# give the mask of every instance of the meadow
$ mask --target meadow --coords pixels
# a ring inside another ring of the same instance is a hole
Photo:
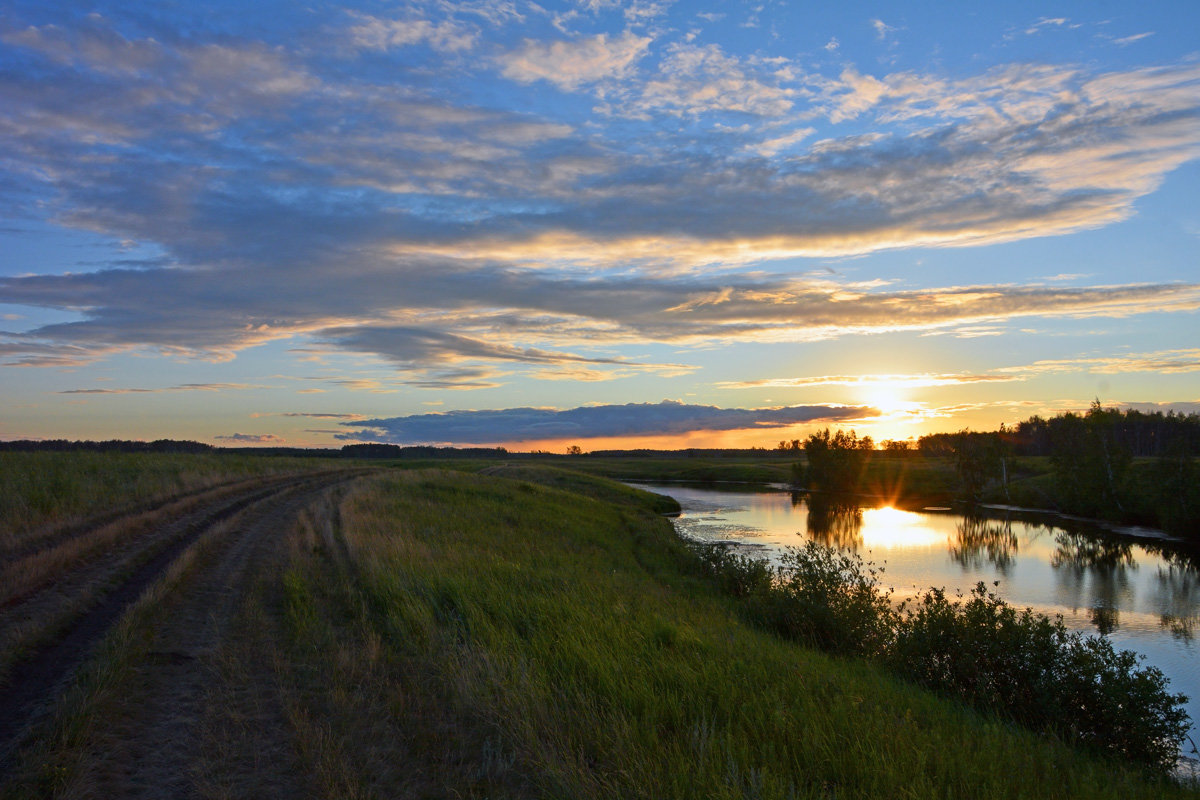
[[[90,520],[100,515],[123,512],[183,494],[243,479],[332,468],[345,465],[321,459],[274,458],[216,453],[210,454],[110,453],[79,450],[66,452],[0,452],[0,550],[32,543],[39,533]]]
[[[1186,796],[1185,790],[1150,779],[1135,768],[1095,758],[918,689],[863,660],[826,655],[746,625],[735,600],[703,575],[694,556],[644,496],[553,470],[499,468],[487,476],[428,471],[404,472],[369,480],[342,502],[337,525],[346,549],[339,555],[312,532],[284,573],[286,649],[296,693],[330,728],[322,763],[341,764],[329,787],[353,796],[387,795],[370,764],[383,762],[396,742],[422,766],[417,786],[453,786],[461,796],[632,797],[1085,797]]]

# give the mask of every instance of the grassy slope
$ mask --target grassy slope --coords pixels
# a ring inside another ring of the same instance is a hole
[[[329,776],[328,791],[345,796],[386,796],[399,789],[453,796],[640,797],[1138,797],[1187,795],[962,710],[858,662],[829,658],[746,627],[723,599],[690,574],[688,557],[666,522],[629,494],[623,503],[597,501],[594,479],[574,494],[564,473],[522,469],[525,481],[441,471],[402,472],[370,480],[341,504],[340,521],[349,569],[335,569],[338,559],[319,543],[297,549],[285,577],[288,667],[284,677],[315,721],[307,758]],[[404,768],[380,771],[390,761]]]

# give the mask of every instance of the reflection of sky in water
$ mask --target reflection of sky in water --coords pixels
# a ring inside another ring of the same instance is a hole
[[[895,600],[911,597],[932,586],[965,592],[981,580],[1014,605],[1050,615],[1060,614],[1070,629],[1107,633],[1116,647],[1135,650],[1170,677],[1172,690],[1192,697],[1187,709],[1193,720],[1193,738],[1200,739],[1195,726],[1200,717],[1200,646],[1193,637],[1200,633],[1200,568],[1183,558],[1165,556],[1142,544],[1073,525],[1071,529],[1013,519],[969,519],[954,513],[911,512],[889,508],[858,508],[803,501],[784,492],[754,494],[676,486],[642,486],[677,499],[684,510],[675,523],[680,533],[694,539],[728,541],[769,554],[812,538],[825,544],[853,548],[866,559],[884,567],[883,587],[893,588]]]

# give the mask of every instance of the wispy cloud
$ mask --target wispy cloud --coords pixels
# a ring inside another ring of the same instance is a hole
[[[982,383],[1009,382],[1022,379],[1009,375],[947,373],[943,374],[888,374],[845,376],[824,376],[762,379],[754,380],[717,382],[719,388],[793,388],[819,386],[863,387],[884,386],[899,388],[917,388]]]
[[[629,75],[637,61],[644,56],[652,40],[627,31],[619,37],[609,37],[606,33],[574,41],[563,40],[546,43],[527,40],[521,48],[501,57],[502,72],[507,77],[525,84],[541,80],[552,83],[565,90],[571,90],[603,80],[619,80]]]
[[[216,440],[238,444],[273,444],[280,445],[286,443],[286,439],[282,437],[272,434],[250,434],[235,433],[227,435],[219,435],[212,437]]]
[[[1154,35],[1154,32],[1144,32],[1112,40],[1114,45],[1125,46],[1141,40],[1145,39]]]
[[[1069,24],[1069,20],[1064,17],[1058,17],[1052,18],[1042,17],[1037,22],[1025,29],[1026,35],[1031,35],[1039,33],[1047,29],[1061,28]]]
[[[735,389],[779,388],[804,388],[820,386],[867,388],[886,386],[892,388],[922,388],[974,384],[999,383],[1029,380],[1041,374],[1053,373],[1084,372],[1096,374],[1115,374],[1145,372],[1164,374],[1180,374],[1200,371],[1200,349],[1178,349],[1117,356],[1040,360],[1027,364],[1000,368],[984,373],[937,373],[837,375],[767,378],[738,381],[723,381],[715,384],[718,388]]]
[[[364,415],[349,413],[294,412],[293,412],[257,412],[250,415],[252,418],[269,417],[283,417],[325,419],[354,420],[365,419]]]
[[[1043,373],[1084,371],[1096,374],[1115,374],[1135,372],[1153,372],[1163,374],[1179,374],[1200,371],[1200,348],[1184,348],[1156,352],[1070,359],[1056,359],[1040,360],[1024,366],[1004,368],[998,371],[1002,372]]]
[[[193,383],[168,387],[154,388],[92,388],[63,390],[56,393],[61,394],[74,395],[85,394],[103,395],[112,394],[151,394],[169,392],[188,392],[193,391],[216,392],[235,390],[261,389],[270,387],[258,385],[235,383]]]
[[[633,436],[648,434],[683,434],[694,431],[720,431],[781,428],[803,423],[857,419],[877,415],[876,411],[865,407],[811,406],[753,409],[722,408],[664,401],[659,403],[585,406],[566,410],[519,408],[479,411],[456,411],[367,420],[344,424],[359,430],[343,434],[338,438],[407,444],[430,443],[479,444],[530,441],[559,438],[587,438]]]
[[[449,52],[468,50],[475,45],[479,32],[474,26],[466,25],[453,19],[437,22],[418,16],[411,16],[394,19],[387,19],[351,12],[351,16],[355,21],[347,33],[357,47],[374,50],[385,50],[419,44],[427,44],[437,50]]]
[[[898,30],[896,27],[889,25],[879,18],[874,18],[870,20],[871,27],[875,30],[877,39],[882,41],[888,38],[888,36]]]

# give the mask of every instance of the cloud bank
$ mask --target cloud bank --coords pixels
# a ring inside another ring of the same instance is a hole
[[[528,408],[434,413],[340,423],[358,430],[338,435],[338,439],[403,444],[486,444],[575,438],[618,437],[660,434],[681,434],[697,431],[721,431],[782,428],[798,424],[824,421],[835,422],[878,415],[875,410],[863,407],[823,406],[802,406],[754,409],[727,408],[663,401],[659,403],[587,406],[564,410]]]

